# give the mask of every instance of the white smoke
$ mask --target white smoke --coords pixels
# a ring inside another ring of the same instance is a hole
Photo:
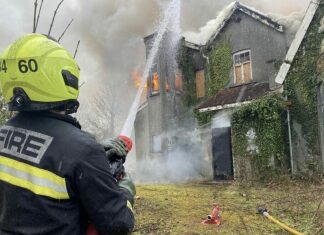
[[[200,45],[205,45],[208,40],[217,32],[222,26],[224,22],[229,16],[233,10],[236,3],[232,2],[226,7],[221,11],[219,12],[218,17],[214,19],[207,22],[206,25],[201,28],[200,27],[199,33],[191,32],[185,32],[184,34],[184,38],[185,36],[186,40]]]
[[[231,119],[232,111],[225,110],[218,112],[218,114],[212,119],[212,123],[211,125],[212,129],[216,128],[220,128],[229,127],[231,126]]]
[[[192,31],[187,31],[183,33],[183,34],[187,41],[192,42],[199,45],[205,45],[210,38],[218,31],[222,28],[225,21],[231,14],[234,9],[236,2],[232,2],[218,12],[216,18],[208,21],[205,25],[200,28],[198,32]],[[295,8],[300,10],[297,12],[293,12],[287,15],[283,15],[282,13],[263,13],[259,10],[249,5],[245,5],[252,10],[261,14],[265,14],[270,18],[280,24],[284,26],[287,33],[288,41],[291,42],[301,23],[303,15],[304,15],[306,8],[303,9]],[[279,3],[271,5],[274,10],[273,6],[278,6]],[[268,4],[264,3],[266,4],[262,6],[266,6]],[[291,7],[290,7],[290,9],[296,9]],[[249,2],[248,0],[244,2]]]
[[[188,131],[181,129],[160,135],[163,139],[173,137],[174,145],[162,156],[157,156],[153,157],[149,156],[137,162],[136,180],[140,182],[153,183],[187,182],[188,181],[197,180],[206,178],[206,173],[205,169],[209,167],[203,159],[202,150],[202,144],[200,140],[200,133],[197,131]]]
[[[304,15],[304,12],[302,11],[298,11],[300,12],[294,12],[288,15],[289,16],[284,16],[279,14],[271,13],[268,14],[268,18],[269,17],[278,23],[282,25],[283,25],[287,35],[287,40],[289,44],[293,41],[294,37],[300,26]]]
[[[80,0],[65,0],[58,11],[51,35],[58,38],[70,20],[74,18],[73,23],[60,42],[73,54],[78,40],[81,42],[76,59],[81,69],[81,81],[86,83],[80,88],[80,99],[81,105],[78,116],[84,129],[96,130],[88,124],[90,119],[95,123],[101,123],[96,120],[100,115],[96,115],[98,106],[93,103],[97,96],[106,101],[108,100],[118,104],[118,110],[116,111],[115,134],[119,133],[136,92],[131,77],[132,70],[136,67],[144,67],[146,58],[143,37],[153,32],[160,18],[161,10],[169,0],[94,0],[90,1]],[[32,31],[34,0],[0,0],[0,13],[1,17],[0,24],[0,52],[17,38]],[[221,0],[217,1],[207,0],[184,0],[182,4],[181,20],[182,32],[191,31],[196,32],[208,21],[216,18],[218,12],[232,2],[231,0]],[[266,13],[270,12],[283,15],[288,15],[296,11],[305,11],[309,0],[242,0],[243,3]],[[44,3],[37,32],[47,34],[54,11],[60,0],[44,0]],[[107,95],[97,91],[101,87],[106,88]],[[103,129],[109,127],[97,127]]]

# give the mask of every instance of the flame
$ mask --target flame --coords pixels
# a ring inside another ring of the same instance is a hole
[[[155,72],[154,74],[153,72],[152,79],[152,91],[154,92],[158,92],[159,90],[159,76],[157,72]]]
[[[141,71],[137,68],[136,68],[132,71],[131,75],[134,82],[135,87],[138,89],[140,88],[142,77]],[[147,91],[147,81],[144,86],[144,90]]]

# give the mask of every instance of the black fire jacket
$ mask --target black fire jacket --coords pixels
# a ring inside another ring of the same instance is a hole
[[[110,171],[110,166],[102,146],[86,133],[80,130],[78,123],[72,117],[45,113],[33,113],[21,112],[0,128],[0,235],[15,234],[77,235],[85,233],[88,221],[92,221],[95,225],[99,234],[127,234],[134,226],[134,217],[130,203],[132,197],[128,191],[119,188]]]

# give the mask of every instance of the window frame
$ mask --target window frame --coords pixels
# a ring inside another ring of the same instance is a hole
[[[159,71],[159,65],[158,63],[154,63],[151,67],[150,74],[150,96],[154,96],[159,95],[161,91],[160,92],[161,87]],[[153,75],[156,73],[158,77],[158,90],[154,91],[153,88]],[[155,72],[155,68],[156,66],[156,70]]]
[[[248,49],[244,50],[238,51],[232,54],[234,55],[232,57],[233,63],[234,82],[234,85],[238,85],[252,82],[253,80],[252,56],[251,49]],[[235,58],[238,54],[239,55],[246,53],[246,52],[250,52],[249,53],[250,60],[242,63],[242,62],[236,64]],[[244,76],[244,69],[242,69],[247,62],[251,63],[250,64],[250,75],[251,79],[249,81],[245,81]],[[241,83],[237,83],[236,70],[236,68],[237,66],[241,66],[241,74],[243,82]]]

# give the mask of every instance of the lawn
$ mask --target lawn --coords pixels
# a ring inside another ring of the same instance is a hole
[[[307,234],[324,234],[324,183],[320,184],[311,184],[287,181],[286,183],[261,185],[251,187],[241,186],[236,183],[207,183],[173,184],[137,185],[137,197],[135,206],[136,224],[134,234],[186,234],[190,235],[199,234],[290,234],[255,212],[258,207],[263,207],[267,208],[270,214],[284,223],[300,232]],[[220,226],[210,225],[204,225],[200,223],[211,213],[213,203],[218,203],[221,208],[221,217],[222,221]]]

